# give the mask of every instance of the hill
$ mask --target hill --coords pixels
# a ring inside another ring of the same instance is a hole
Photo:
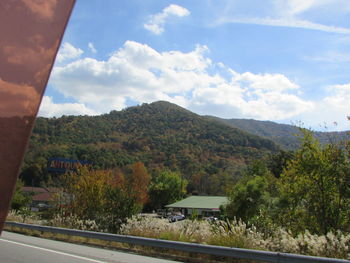
[[[261,121],[250,119],[223,119],[215,117],[207,116],[210,118],[247,132],[259,136],[270,139],[280,146],[285,150],[293,150],[297,149],[300,145],[300,137],[297,136],[300,135],[299,129],[296,126],[284,124],[280,124],[270,121]],[[345,139],[348,137],[348,132],[345,131],[341,132],[314,132],[315,137],[319,140],[322,144]]]
[[[89,161],[97,168],[107,168],[122,167],[137,161],[143,162],[150,170],[164,167],[181,172],[184,177],[190,180],[196,175],[217,175],[228,174],[232,176],[239,174],[240,170],[253,160],[279,150],[278,146],[271,140],[257,136],[212,119],[195,114],[174,104],[162,101],[111,112],[100,116],[64,116],[60,118],[37,118],[26,156],[22,176],[28,180],[40,180],[47,175],[45,168],[47,160],[52,157],[62,157]]]

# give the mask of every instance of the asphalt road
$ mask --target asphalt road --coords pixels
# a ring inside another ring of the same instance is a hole
[[[175,261],[166,260],[143,256],[110,250],[80,245],[40,238],[27,236],[4,231],[0,238],[0,263],[49,263],[99,263],[103,262],[120,263],[129,263],[133,262],[140,263],[170,263]]]

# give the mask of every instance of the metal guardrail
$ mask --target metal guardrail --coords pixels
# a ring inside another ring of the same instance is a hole
[[[309,256],[294,254],[264,251],[245,249],[226,247],[200,244],[174,241],[162,240],[158,239],[130,236],[105,233],[70,229],[54,227],[36,225],[13,222],[6,222],[4,226],[9,226],[45,232],[90,238],[107,241],[112,241],[131,244],[151,247],[164,248],[188,252],[198,253],[235,258],[276,263],[316,263],[320,262],[335,263],[350,263],[349,260],[329,258]]]

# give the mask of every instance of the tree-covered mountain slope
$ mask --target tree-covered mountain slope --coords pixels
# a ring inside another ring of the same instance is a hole
[[[261,121],[250,119],[223,119],[215,117],[208,117],[242,130],[262,137],[267,138],[272,140],[286,150],[293,150],[297,149],[300,145],[300,132],[298,127],[291,125],[284,124],[280,124],[270,121]],[[346,139],[348,132],[344,131],[345,132],[314,132],[314,136],[322,143],[328,143],[339,140]]]
[[[48,159],[54,157],[62,157],[90,161],[97,168],[110,168],[119,167],[139,161],[143,162],[149,169],[167,167],[171,169],[180,171],[184,177],[189,178],[196,174],[234,174],[252,160],[259,158],[269,153],[278,151],[279,147],[271,140],[254,135],[209,118],[200,116],[171,103],[161,101],[134,107],[119,111],[115,111],[99,116],[64,116],[60,118],[38,118],[35,125],[26,157],[23,173],[37,169],[42,169]]]

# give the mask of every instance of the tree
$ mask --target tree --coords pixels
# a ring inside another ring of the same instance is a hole
[[[105,196],[106,200],[104,209],[103,213],[103,217],[100,218],[99,222],[108,229],[109,232],[117,232],[122,224],[127,222],[125,220],[140,211],[140,205],[136,202],[136,198],[129,195],[126,191],[121,188],[117,186],[112,184],[112,185],[107,186]]]
[[[301,148],[296,153],[294,158],[288,163],[287,167],[282,174],[278,185],[281,197],[280,204],[282,210],[278,219],[284,225],[297,231],[301,231],[308,229],[313,232],[325,234],[331,230],[349,230],[350,225],[348,213],[350,206],[350,173],[349,152],[344,145],[328,144],[322,147],[309,130],[302,129],[303,136]]]
[[[65,187],[64,191],[72,197],[72,202],[71,200],[70,206],[72,209],[72,213],[82,219],[90,219],[94,220],[98,218],[102,213],[105,206],[105,194],[107,187],[112,181],[112,176],[110,171],[106,171],[100,170],[101,171],[90,170],[86,167],[81,166],[76,172],[72,172],[67,175],[65,182]]]
[[[277,153],[272,155],[271,155],[268,161],[268,167],[269,169],[276,178],[279,178],[283,171],[286,167],[288,162],[293,159],[293,152],[291,151],[286,151],[282,150]]]
[[[140,205],[137,194],[129,192],[129,188],[123,174],[119,171],[115,170],[91,170],[81,165],[77,170],[66,175],[64,186],[64,195],[67,197],[64,203],[59,205],[63,206],[63,211],[61,211],[63,215],[72,215],[76,216],[80,219],[87,220],[94,220],[101,228],[111,232],[117,232],[121,224],[125,222],[127,218],[131,216],[140,210]]]
[[[229,196],[229,202],[226,208],[226,213],[229,219],[237,218],[241,219],[246,222],[259,213],[259,208],[265,204],[268,196],[268,191],[267,193],[268,186],[268,182],[266,178],[261,176],[256,176],[254,177],[248,177],[244,178],[237,183],[232,190]]]
[[[18,179],[16,184],[15,191],[13,196],[11,205],[11,209],[18,210],[28,207],[28,206],[31,202],[32,201],[30,196],[23,193],[22,189],[24,185],[24,183],[19,179]]]
[[[265,161],[258,159],[256,160],[254,160],[247,168],[245,172],[246,174],[246,176],[264,176],[270,173],[270,172],[267,166]]]
[[[147,171],[147,170],[142,162],[135,162],[131,167],[132,172],[129,176],[127,182],[128,186],[128,190],[130,194],[134,199],[135,197],[136,202],[142,206],[148,201],[148,189],[150,182],[150,176]]]
[[[154,209],[158,209],[163,207],[168,204],[172,203],[183,198],[186,193],[187,180],[181,178],[180,174],[166,170],[162,170],[159,174],[155,176],[152,182],[149,193],[150,196],[151,206]]]
[[[46,158],[39,157],[34,160],[32,160],[29,162],[24,162],[20,176],[20,179],[23,180],[24,184],[28,186],[39,186],[43,183],[48,181],[48,174],[46,170],[47,162]]]

